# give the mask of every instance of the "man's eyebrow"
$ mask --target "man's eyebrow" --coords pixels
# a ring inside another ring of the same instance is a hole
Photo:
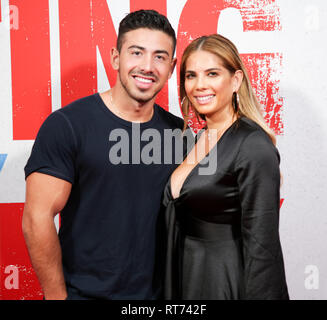
[[[167,54],[165,55],[169,56],[169,53],[165,50],[156,50],[155,53],[158,54]]]
[[[128,49],[134,49],[145,50],[145,48],[137,45],[130,45],[132,46],[128,47]]]
[[[142,51],[145,51],[146,49],[144,47],[136,45],[130,45],[132,46],[128,47],[128,49],[138,49]],[[165,50],[155,50],[154,53],[157,54],[167,54],[165,55],[169,56],[169,53]]]

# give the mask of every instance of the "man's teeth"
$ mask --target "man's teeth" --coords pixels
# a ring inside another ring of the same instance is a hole
[[[151,83],[153,81],[151,79],[147,79],[139,77],[136,77],[134,78],[141,82],[147,83]]]
[[[208,100],[209,100],[215,96],[213,95],[207,95],[209,96],[197,97],[197,100],[201,101],[199,102],[204,102]]]

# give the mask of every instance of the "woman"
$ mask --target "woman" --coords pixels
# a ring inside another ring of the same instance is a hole
[[[253,92],[247,73],[236,48],[228,39],[216,34],[201,37],[193,41],[186,49],[181,60],[180,79],[180,94],[186,127],[190,108],[193,107],[196,115],[206,120],[207,125],[198,136],[196,144],[181,164],[173,173],[165,189],[164,199],[167,239],[164,292],[167,299],[288,299],[288,293],[278,229],[279,219],[280,187],[279,154],[275,146],[276,140],[273,133],[266,124],[260,112],[260,106]]]

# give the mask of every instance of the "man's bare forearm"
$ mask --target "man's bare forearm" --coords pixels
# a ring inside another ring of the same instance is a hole
[[[32,214],[28,212],[24,212],[23,221],[23,231],[32,264],[43,290],[44,295],[47,300],[54,299],[56,300],[65,299],[67,295],[63,272],[62,265],[62,260],[61,249],[57,233],[52,216]],[[33,219],[32,216],[37,216],[37,219]]]

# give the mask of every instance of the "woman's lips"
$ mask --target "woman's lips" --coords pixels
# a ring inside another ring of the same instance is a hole
[[[195,96],[195,98],[199,104],[205,104],[209,102],[211,102],[211,100],[216,96],[213,94],[209,94],[211,95]]]

